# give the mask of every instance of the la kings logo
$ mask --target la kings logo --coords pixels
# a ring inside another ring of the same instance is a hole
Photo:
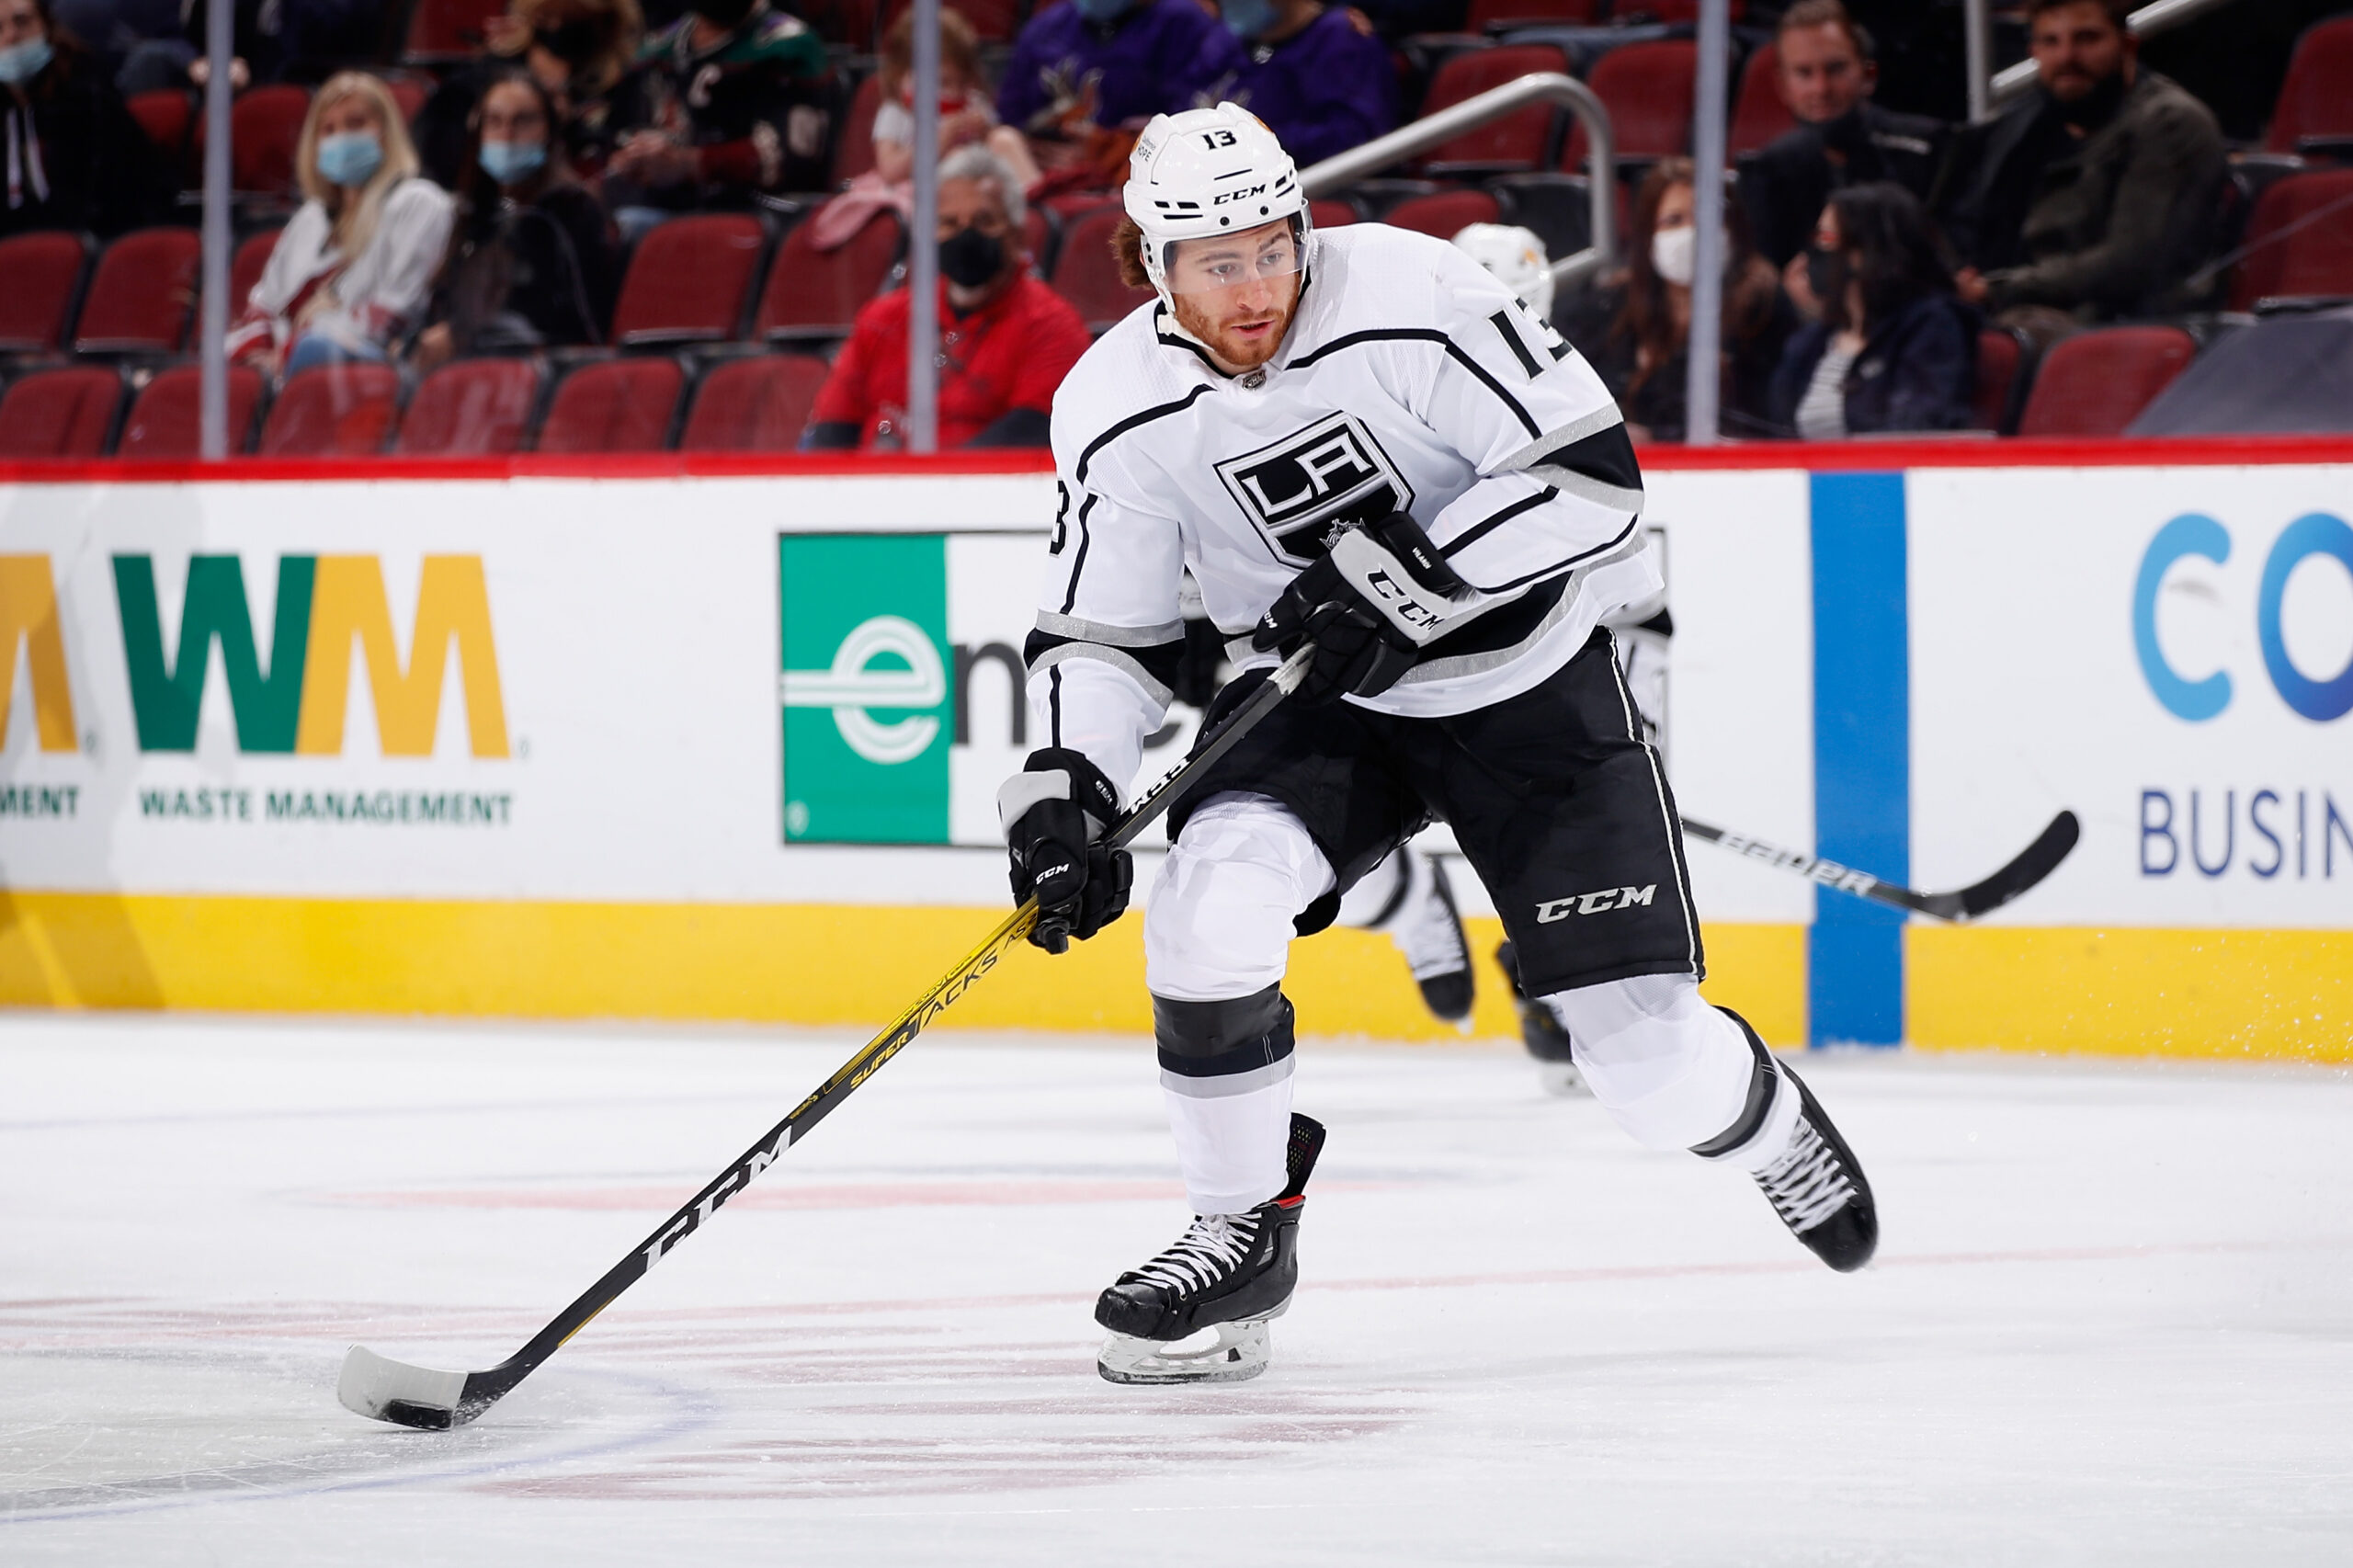
[[[1215,464],[1217,473],[1244,513],[1258,525],[1279,556],[1293,564],[1305,565],[1327,551],[1334,521],[1375,517],[1409,508],[1415,494],[1367,427],[1353,416],[1339,412],[1251,453]]]

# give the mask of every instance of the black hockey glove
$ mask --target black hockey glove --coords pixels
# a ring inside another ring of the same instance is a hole
[[[1047,748],[1031,753],[1022,772],[1007,779],[999,790],[1000,815],[1009,850],[1012,892],[1017,903],[1035,895],[1040,911],[1028,939],[1052,954],[1066,951],[1071,938],[1086,939],[1119,918],[1128,905],[1132,870],[1130,854],[1097,842],[1119,814],[1117,792],[1108,777],[1082,753],[1065,748]]]
[[[1314,705],[1349,695],[1372,697],[1392,687],[1413,665],[1421,649],[1465,616],[1477,594],[1452,569],[1412,516],[1400,512],[1340,535],[1327,554],[1302,572],[1274,602],[1253,633],[1253,647],[1289,655],[1303,642],[1313,640],[1318,652],[1293,699]]]

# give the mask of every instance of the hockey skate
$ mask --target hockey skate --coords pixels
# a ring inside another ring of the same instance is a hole
[[[1245,1213],[1197,1216],[1183,1236],[1152,1260],[1121,1275],[1098,1299],[1095,1318],[1110,1334],[1098,1358],[1098,1372],[1108,1381],[1127,1385],[1241,1381],[1260,1374],[1271,1357],[1267,1324],[1286,1311],[1297,1279],[1297,1227],[1303,1206],[1302,1190],[1324,1140],[1324,1129],[1312,1119],[1293,1114],[1287,1156],[1289,1185],[1277,1198]]]
[[[1496,959],[1510,984],[1526,1046],[1537,1063],[1539,1082],[1547,1093],[1564,1097],[1589,1094],[1574,1062],[1571,1038],[1549,1006],[1540,1000],[1529,996],[1522,983],[1512,944],[1506,940],[1497,948]]]
[[[1443,868],[1436,858],[1408,847],[1396,851],[1396,889],[1387,907],[1369,926],[1386,933],[1405,960],[1432,1015],[1468,1034],[1475,990],[1468,947],[1450,885]]]
[[[1875,1252],[1879,1231],[1871,1189],[1850,1149],[1799,1075],[1783,1062],[1778,1069],[1800,1096],[1802,1108],[1787,1151],[1756,1178],[1778,1214],[1802,1243],[1836,1271],[1851,1272],[1867,1265]]]

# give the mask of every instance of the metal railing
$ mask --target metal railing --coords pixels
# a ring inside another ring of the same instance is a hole
[[[2137,38],[2145,39],[2178,27],[2227,5],[2233,0],[2155,0],[2130,14],[2127,28]],[[2029,89],[2036,80],[2036,67],[2031,60],[2016,63],[1993,75],[1984,93],[1983,108],[1972,91],[1972,119],[1984,119]],[[1982,18],[1991,0],[1968,0],[1972,39],[1984,26]],[[1972,50],[1972,88],[1981,64]]]
[[[1564,286],[1617,263],[1614,133],[1606,107],[1584,83],[1557,72],[1528,74],[1449,107],[1350,150],[1310,165],[1302,175],[1302,189],[1312,199],[1328,194],[1533,103],[1565,107],[1586,130],[1591,244],[1552,264],[1554,283]]]

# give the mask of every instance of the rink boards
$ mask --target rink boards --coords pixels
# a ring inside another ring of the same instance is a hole
[[[1,475],[0,1000],[13,1005],[881,1022],[976,940],[1005,897],[993,790],[1031,744],[1013,679],[1057,523],[1053,478],[1002,462],[880,471],[809,463],[259,467],[230,483],[154,469]],[[2062,807],[2082,818],[2084,842],[2042,888],[1970,929],[1913,922],[1696,842],[1689,867],[1707,928],[1711,991],[1777,1040],[2353,1060],[2353,449],[2302,443],[2225,449],[1933,445],[1776,449],[1771,469],[1688,454],[1648,465],[1677,629],[1669,703],[1669,771],[1687,813],[1932,890],[1969,883],[2013,856]],[[1149,1027],[1136,920],[1055,964],[1027,953],[958,1006],[965,1026],[1135,1030]],[[1336,931],[1297,945],[1290,984],[1309,1032],[1438,1039],[1384,940]],[[1483,973],[1481,1032],[1512,1031],[1498,974]],[[1176,729],[1146,755],[1154,776],[1183,752]],[[1499,929],[1474,891],[1483,950]]]

